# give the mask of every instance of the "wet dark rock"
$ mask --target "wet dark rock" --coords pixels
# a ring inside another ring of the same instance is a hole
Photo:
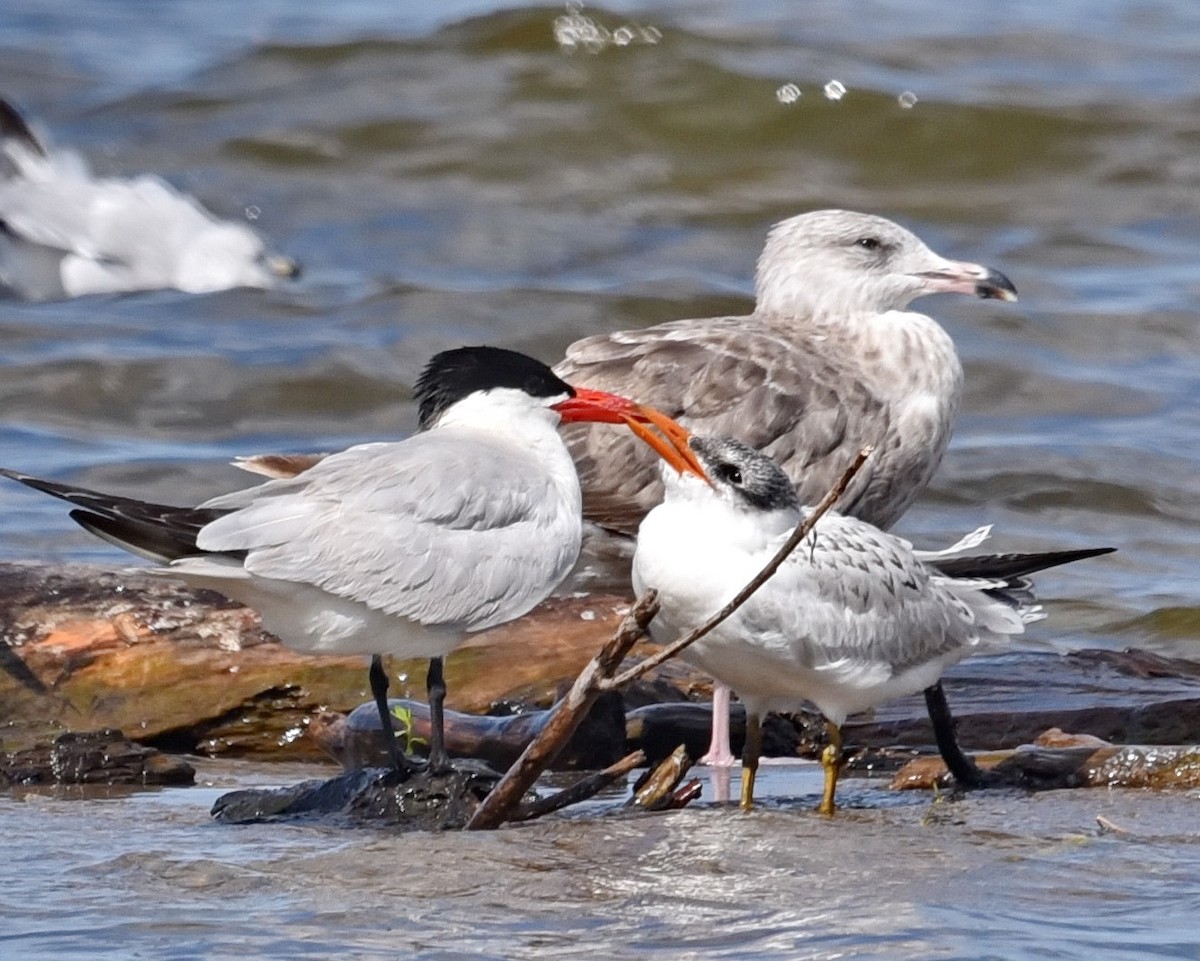
[[[454,771],[433,776],[423,772],[407,776],[390,768],[364,768],[325,780],[310,780],[279,789],[254,789],[231,792],[218,798],[210,812],[215,819],[228,823],[317,818],[342,818],[349,824],[374,823],[411,831],[461,830],[498,779],[498,775],[480,766],[457,765]]]
[[[1069,734],[1052,727],[1031,743],[1012,750],[989,752],[975,757],[976,762],[994,778],[997,784],[1036,790],[1050,790],[1085,787],[1152,788],[1156,789],[1200,787],[1200,745],[1115,745],[1089,734]],[[924,757],[913,761],[898,771],[891,785],[894,789],[925,789],[954,783],[939,757]]]
[[[128,740],[120,730],[106,729],[97,731],[61,734],[51,744],[0,755],[0,786],[43,784],[76,784],[189,785],[194,783],[195,771],[186,761]]]

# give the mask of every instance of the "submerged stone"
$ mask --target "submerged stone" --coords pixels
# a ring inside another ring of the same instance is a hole
[[[210,812],[215,819],[228,823],[236,823],[317,818],[342,819],[351,824],[375,823],[410,831],[461,830],[500,776],[484,768],[467,765],[443,774],[420,773],[408,775],[390,768],[364,768],[324,780],[314,779],[277,789],[248,789],[221,795]]]

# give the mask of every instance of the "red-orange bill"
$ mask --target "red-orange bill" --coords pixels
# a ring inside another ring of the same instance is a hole
[[[709,478],[688,442],[691,435],[687,429],[663,413],[645,405],[638,405],[640,411],[626,416],[625,421],[631,430],[676,470],[681,473],[690,472],[709,482]],[[656,433],[649,425],[657,429]]]
[[[680,424],[656,409],[607,392],[577,387],[574,396],[553,406],[565,422],[588,422],[625,423],[640,438],[673,467],[682,473],[689,472],[708,480],[703,468],[688,443],[691,434]]]

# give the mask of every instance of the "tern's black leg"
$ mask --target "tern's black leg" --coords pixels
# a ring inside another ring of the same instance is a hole
[[[381,655],[372,656],[369,674],[371,690],[378,710],[381,722],[381,732],[393,764],[397,771],[411,773],[417,769],[416,765],[402,753],[396,738],[387,696],[389,684]]]
[[[434,774],[446,773],[452,769],[445,746],[444,729],[444,702],[446,691],[444,676],[444,659],[440,657],[430,659],[427,681],[427,694],[429,703],[431,727],[429,762],[429,773]]]
[[[925,700],[939,752],[958,785],[964,788],[984,787],[991,782],[990,776],[963,753],[957,742],[955,731],[955,721],[950,711],[941,680],[924,690]]]

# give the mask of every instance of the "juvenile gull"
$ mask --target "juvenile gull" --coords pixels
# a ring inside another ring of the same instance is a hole
[[[841,751],[841,727],[848,715],[934,685],[949,666],[973,653],[1003,644],[1043,614],[1033,602],[1023,573],[1107,552],[1103,549],[1031,555],[955,558],[952,551],[936,555],[940,564],[927,562],[904,541],[860,520],[829,511],[777,571],[738,610],[681,655],[736,690],[746,707],[747,721],[741,800],[743,809],[750,809],[762,740],[761,719],[770,710],[794,710],[809,701],[826,717],[830,742],[821,755],[826,782],[819,811],[832,815]],[[650,629],[662,641],[674,640],[722,607],[771,559],[806,514],[788,477],[773,460],[737,441],[694,436],[690,440],[702,470],[664,466],[665,499],[641,522],[633,564],[634,588],[657,590],[661,607]],[[979,542],[977,537],[959,542],[963,550]]]
[[[0,290],[28,300],[60,299],[84,295],[171,288],[196,294],[240,287],[271,288],[279,278],[297,275],[296,262],[267,250],[261,237],[246,224],[220,220],[191,198],[157,177],[145,175],[129,179],[94,176],[83,158],[72,151],[44,147],[11,104],[0,99]]]
[[[412,769],[393,739],[381,653],[430,658],[428,685],[432,724],[430,767],[436,771],[447,767],[442,727],[443,657],[473,633],[518,618],[547,597],[576,563],[581,539],[581,497],[576,471],[558,430],[560,421],[624,422],[647,418],[647,409],[611,394],[571,387],[536,360],[511,351],[474,346],[445,352],[431,359],[416,387],[422,431],[401,442],[363,444],[325,457],[300,474],[215,498],[193,509],[167,507],[42,480],[8,470],[0,473],[74,504],[71,517],[88,530],[129,551],[165,565],[159,571],[217,591],[259,611],[265,626],[290,647],[315,653],[372,654],[371,686],[396,768]],[[646,437],[667,461],[696,463],[684,440],[672,441],[669,423],[664,437]]]
[[[950,337],[932,318],[906,308],[916,298],[944,291],[1015,301],[1014,285],[999,272],[976,264],[948,260],[933,252],[913,233],[882,217],[842,210],[820,210],[784,220],[771,230],[757,265],[755,311],[745,316],[684,320],[582,339],[571,345],[555,372],[650,403],[698,433],[735,437],[777,459],[795,485],[801,503],[816,503],[868,442],[877,448],[838,504],[839,511],[884,529],[892,526],[928,483],[947,448],[962,389],[962,368]],[[663,495],[655,458],[644,456],[631,437],[571,431],[567,433],[583,486],[585,516],[607,530],[630,533]],[[947,760],[956,776],[969,781],[975,774],[955,748]],[[729,759],[724,713],[714,720],[714,742]],[[940,716],[949,717],[939,682],[927,695]],[[953,732],[940,723],[939,743],[954,745]]]

